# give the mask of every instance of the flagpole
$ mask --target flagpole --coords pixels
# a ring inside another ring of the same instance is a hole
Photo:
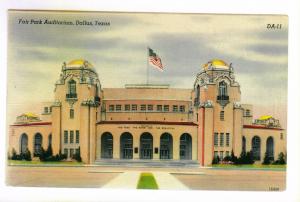
[[[147,66],[146,64],[147,72],[147,78],[146,82],[148,83],[146,83],[148,87],[149,83],[149,60],[148,62],[149,58],[149,48],[147,45],[147,52],[146,50],[147,55],[146,58]]]

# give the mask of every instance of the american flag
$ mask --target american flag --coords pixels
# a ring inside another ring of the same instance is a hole
[[[163,71],[163,67],[160,57],[150,48],[148,48],[149,58],[149,64],[155,67],[161,71]]]

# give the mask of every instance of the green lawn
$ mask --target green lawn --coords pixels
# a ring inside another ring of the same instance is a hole
[[[152,173],[141,173],[140,177],[138,182],[137,189],[158,189],[158,186],[154,177]]]
[[[82,162],[78,162],[62,161],[52,161],[54,162],[50,161],[46,162],[34,161],[16,160],[8,160],[7,163],[9,165],[42,165],[40,166],[45,165],[67,165],[65,166],[71,165],[69,166],[76,165],[83,165],[83,163]]]
[[[238,165],[222,164],[215,164],[211,166],[214,168],[230,168],[228,169],[233,168],[233,169],[235,168],[240,169],[238,168],[244,169],[242,168],[249,169],[281,169],[279,170],[284,169],[282,170],[286,169],[286,165],[268,165],[256,164],[242,165]]]

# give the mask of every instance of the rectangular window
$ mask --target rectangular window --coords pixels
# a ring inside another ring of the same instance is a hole
[[[76,143],[79,143],[79,130],[76,130]]]
[[[224,152],[222,151],[220,151],[220,159],[222,160],[224,156]]]
[[[223,121],[224,121],[224,111],[220,111],[220,120]]]
[[[78,153],[79,155],[79,148],[78,148],[75,150],[77,155]]]
[[[132,111],[137,111],[137,106],[138,105],[134,104],[132,106]]]
[[[224,146],[224,133],[220,133],[220,146]]]
[[[49,112],[52,113],[52,107],[49,107]]]
[[[130,106],[131,105],[127,104],[125,106],[125,111],[130,111]]]
[[[164,111],[167,112],[169,111],[169,105],[164,105]]]
[[[72,149],[74,148],[70,149],[70,157],[72,158],[74,154],[74,149]]]
[[[157,105],[157,111],[162,111],[162,105]]]
[[[114,105],[109,105],[109,111],[114,111]]]
[[[182,105],[180,107],[180,112],[185,112],[185,107],[186,106]]]
[[[46,113],[47,115],[48,111],[48,107],[44,107],[44,113]]]
[[[74,109],[70,109],[70,119],[73,119],[74,117]]]
[[[229,151],[226,151],[226,156],[229,156]]]
[[[67,158],[68,156],[68,149],[65,148],[64,151],[64,156],[65,154]]]
[[[245,114],[246,116],[250,116],[250,111],[251,110],[247,109]]]
[[[148,111],[153,111],[153,105],[148,105],[148,107],[147,105]]]
[[[218,133],[214,133],[214,146],[218,146]]]
[[[121,105],[116,105],[116,111],[121,111]]]
[[[64,143],[67,144],[68,142],[68,131],[64,131]]]
[[[177,105],[173,105],[173,112],[177,112],[178,110],[178,106]]]
[[[214,158],[217,158],[218,156],[218,151],[214,151]]]
[[[146,111],[146,105],[141,105],[140,108],[141,111]]]
[[[74,131],[70,131],[70,143],[74,143]]]
[[[229,146],[230,140],[230,134],[228,133],[226,133],[226,146]]]

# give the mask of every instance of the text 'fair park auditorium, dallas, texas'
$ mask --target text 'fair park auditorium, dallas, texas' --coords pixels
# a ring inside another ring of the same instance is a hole
[[[8,151],[15,149],[17,153],[24,153],[28,148],[33,156],[40,153],[42,146],[45,150],[51,143],[54,155],[61,151],[70,158],[80,149],[82,161],[87,164],[99,164],[107,162],[154,162],[160,164],[172,164],[189,163],[204,166],[211,165],[214,156],[224,157],[230,155],[232,151],[238,156],[243,151],[252,151],[255,160],[262,161],[265,153],[271,158],[276,158],[280,152],[286,153],[286,132],[281,127],[278,120],[270,116],[263,116],[253,121],[252,105],[240,103],[241,98],[240,85],[235,79],[233,67],[220,60],[212,60],[205,64],[196,76],[193,89],[179,89],[169,88],[169,85],[154,85],[150,84],[138,85],[125,85],[125,88],[102,88],[97,73],[91,64],[87,61],[80,59],[63,64],[60,77],[55,84],[54,101],[43,108],[41,118],[31,113],[25,113],[17,117],[16,122],[9,127],[9,142]]]

